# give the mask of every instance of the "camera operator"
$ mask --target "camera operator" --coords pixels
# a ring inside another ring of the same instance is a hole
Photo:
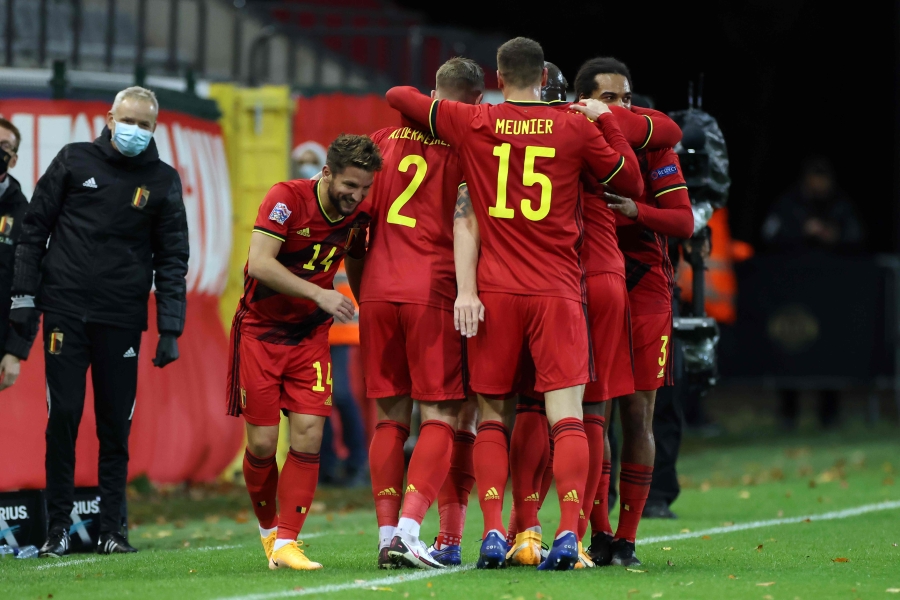
[[[15,244],[22,230],[22,217],[29,203],[22,192],[19,182],[9,174],[8,170],[14,168],[17,162],[17,152],[21,142],[21,132],[8,120],[0,118],[0,356],[0,391],[7,389],[15,383],[20,371],[20,360],[26,358],[38,328],[38,319],[34,317],[20,323],[10,323],[8,319],[11,307],[10,292],[13,276]]]
[[[39,556],[59,557],[68,552],[74,489],[75,443],[84,405],[86,371],[91,367],[99,448],[100,530],[97,552],[103,554],[136,552],[121,531],[128,462],[128,439],[136,400],[138,361],[142,331],[147,329],[147,303],[151,286],[155,283],[159,340],[153,365],[162,367],[178,358],[177,339],[185,324],[188,233],[180,179],[175,169],[160,160],[153,137],[159,109],[155,95],[148,89],[133,86],[118,93],[107,117],[107,126],[93,143],[70,143],[60,151],[36,185],[16,250],[11,321],[29,322],[37,311],[42,311],[47,385],[46,473],[49,534]]]

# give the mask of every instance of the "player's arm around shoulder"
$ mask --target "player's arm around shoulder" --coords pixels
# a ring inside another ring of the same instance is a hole
[[[638,197],[643,193],[644,183],[637,158],[618,125],[608,106],[602,102],[594,99],[583,99],[578,103],[572,104],[569,108],[583,114],[596,124],[596,128],[585,125],[585,157],[589,167],[602,184],[610,186],[623,196]]]
[[[459,186],[454,217],[454,256],[458,293],[454,308],[454,318],[455,328],[464,336],[471,337],[477,334],[479,321],[484,321],[484,307],[478,296],[476,273],[480,246],[480,239],[477,219],[474,213],[467,184],[463,183]]]
[[[270,234],[254,229],[251,239],[248,261],[248,275],[279,293],[298,298],[311,300],[341,323],[351,322],[355,313],[355,309],[350,299],[333,289],[327,290],[313,283],[304,280],[293,274],[276,259],[283,242]]]

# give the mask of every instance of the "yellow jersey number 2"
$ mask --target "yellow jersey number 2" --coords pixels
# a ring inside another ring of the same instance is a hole
[[[549,214],[552,196],[552,183],[548,177],[541,173],[535,172],[535,159],[540,158],[555,158],[556,148],[533,146],[526,146],[522,182],[526,186],[540,185],[541,189],[540,199],[537,208],[534,207],[534,201],[526,198],[521,200],[520,207],[523,216],[532,221],[539,221],[543,219]],[[489,208],[490,217],[509,219],[513,218],[515,214],[514,209],[507,206],[507,193],[511,144],[505,143],[494,147],[493,155],[499,157],[496,202],[495,206]]]
[[[416,224],[416,219],[399,213],[404,206],[414,195],[424,180],[427,170],[427,164],[425,160],[422,156],[412,154],[405,156],[398,166],[398,170],[405,173],[409,170],[411,166],[416,166],[416,171],[412,180],[403,192],[394,200],[389,209],[386,220],[389,223],[414,228]]]

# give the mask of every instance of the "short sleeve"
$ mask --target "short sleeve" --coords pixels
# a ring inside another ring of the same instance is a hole
[[[291,227],[290,223],[298,217],[295,213],[298,209],[297,194],[285,183],[278,183],[269,190],[260,206],[253,231],[259,232],[284,242]]]
[[[667,193],[680,189],[687,189],[680,163],[678,156],[670,147],[664,150],[650,152],[648,158],[648,176],[649,186],[653,197],[659,197]]]
[[[460,145],[466,134],[470,132],[470,124],[474,116],[474,111],[478,110],[477,106],[449,100],[433,100],[429,114],[429,125],[432,136],[443,140],[454,146]]]

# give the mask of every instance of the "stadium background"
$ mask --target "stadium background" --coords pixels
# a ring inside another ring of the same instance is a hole
[[[224,472],[241,445],[241,425],[221,414],[228,325],[241,287],[241,270],[257,205],[270,184],[291,177],[290,150],[310,139],[325,145],[339,132],[367,133],[396,120],[380,96],[389,85],[406,82],[430,90],[437,65],[454,54],[469,55],[485,65],[489,87],[495,87],[493,54],[498,44],[511,35],[532,35],[571,80],[583,58],[612,53],[630,64],[638,91],[652,97],[663,111],[684,108],[687,81],[705,72],[704,108],[720,120],[731,154],[733,183],[728,219],[734,238],[756,244],[767,207],[796,177],[800,156],[822,153],[834,162],[838,181],[852,192],[869,230],[869,249],[880,256],[795,266],[795,273],[820,273],[793,288],[766,314],[758,312],[759,284],[793,275],[763,256],[738,272],[737,321],[723,338],[724,378],[708,404],[724,420],[750,411],[771,427],[775,388],[790,384],[805,389],[835,386],[845,390],[848,416],[896,419],[896,252],[900,243],[894,138],[900,124],[896,114],[897,20],[865,13],[828,11],[806,1],[640,6],[607,3],[526,10],[520,3],[455,2],[452,6],[373,0],[298,2],[186,0],[6,0],[0,3],[0,113],[21,128],[24,138],[16,175],[28,196],[39,174],[65,142],[92,139],[116,90],[138,81],[160,91],[162,125],[156,136],[163,158],[175,165],[183,177],[192,237],[189,312],[180,361],[164,371],[153,371],[144,352],[132,445],[131,476],[146,474],[153,482],[210,481]],[[34,352],[17,386],[2,397],[1,439],[16,440],[17,455],[0,474],[0,490],[42,486],[44,391],[40,352]],[[782,307],[799,305],[816,321],[816,339],[787,356],[768,326]],[[78,441],[78,485],[93,484],[96,474],[93,412],[87,407]],[[874,55],[892,58],[876,73]]]

